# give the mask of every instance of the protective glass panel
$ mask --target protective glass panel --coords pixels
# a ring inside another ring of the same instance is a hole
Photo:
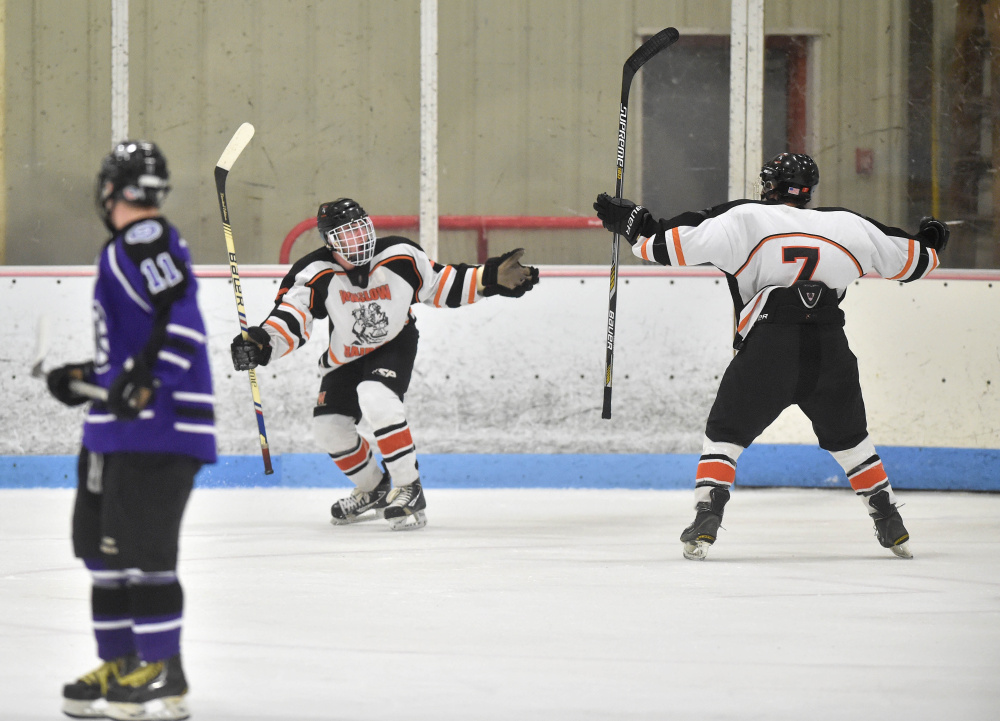
[[[592,225],[594,197],[615,189],[621,66],[643,39],[672,24],[682,38],[638,71],[631,90],[624,194],[666,215],[723,201],[728,196],[730,3],[725,0],[673,0],[653,3],[533,2],[440,0],[437,27],[437,208],[443,223],[436,260],[471,263],[522,245],[530,262],[608,264],[608,234]],[[337,0],[297,3],[247,0],[235,14],[228,3],[204,3],[198,13],[178,13],[171,3],[113,3],[128,10],[128,136],[156,141],[167,157],[173,189],[163,210],[183,231],[197,263],[226,264],[211,167],[237,126],[249,120],[258,131],[229,176],[228,201],[241,263],[290,262],[322,241],[310,227],[291,237],[324,200],[348,194],[372,214],[376,229],[416,239],[420,208],[422,107],[420,2],[348,3]],[[813,204],[843,206],[913,232],[922,216],[932,214],[949,222],[953,239],[941,261],[949,267],[999,268],[997,168],[1000,19],[981,0],[766,0],[762,160],[784,149],[813,154],[822,173]],[[1,261],[10,265],[90,263],[104,233],[93,207],[93,183],[100,160],[110,149],[113,87],[111,9],[107,0],[7,2],[4,20],[6,70]]]

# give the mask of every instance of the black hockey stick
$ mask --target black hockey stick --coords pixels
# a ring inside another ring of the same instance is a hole
[[[243,338],[248,339],[248,325],[244,305],[240,279],[228,209],[225,187],[229,171],[254,134],[254,127],[249,123],[243,123],[237,130],[225,148],[215,168],[215,179],[228,255],[230,269],[239,321]],[[248,370],[259,435],[260,446],[266,475],[273,473],[265,427],[259,389],[254,368]]]
[[[626,61],[623,68],[619,123],[617,157],[616,198],[622,199],[628,110],[628,97],[632,80],[637,71],[652,57],[678,40],[679,34],[675,28],[669,27],[662,30],[641,45]],[[611,419],[612,377],[616,320],[618,260],[620,244],[620,237],[616,232],[613,237],[610,277],[609,303],[607,327],[606,370],[603,403],[602,418]]]

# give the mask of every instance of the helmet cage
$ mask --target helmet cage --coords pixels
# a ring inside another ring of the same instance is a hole
[[[364,216],[327,230],[323,231],[324,242],[331,250],[337,253],[354,266],[362,266],[370,262],[374,255],[376,236],[375,230],[369,216]]]

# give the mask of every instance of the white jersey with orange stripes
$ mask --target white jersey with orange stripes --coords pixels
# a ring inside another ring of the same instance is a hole
[[[330,368],[348,363],[367,354],[396,337],[408,323],[414,322],[409,306],[419,302],[438,307],[457,307],[473,303],[482,297],[477,290],[480,267],[466,264],[444,265],[432,261],[417,244],[404,238],[392,236],[378,239],[366,289],[353,284],[327,248],[319,248],[296,262],[283,279],[274,308],[262,326],[270,335],[274,358],[284,356],[304,344],[312,336],[314,320],[328,320],[329,338],[328,348],[319,361],[322,366]]]
[[[635,255],[645,260],[673,266],[712,264],[728,275],[739,317],[739,331],[745,336],[757,317],[756,312],[763,307],[771,290],[807,280],[822,282],[842,298],[851,282],[866,274],[872,273],[905,283],[924,277],[939,265],[937,253],[915,236],[841,208],[806,209],[768,202],[743,200],[720,205],[705,211],[684,213],[669,220],[645,224],[632,249]]]

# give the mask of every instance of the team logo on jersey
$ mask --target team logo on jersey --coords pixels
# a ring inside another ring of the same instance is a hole
[[[391,300],[391,294],[388,284],[383,285],[357,293],[341,290],[340,295],[342,303],[355,302],[366,302],[376,300]]]
[[[95,373],[99,374],[106,373],[109,369],[110,344],[108,330],[107,318],[103,307],[99,300],[94,299],[92,307],[92,319],[94,327],[95,343],[95,354],[94,359]]]
[[[817,283],[800,283],[798,286],[798,292],[805,307],[810,309],[815,308],[820,299],[824,285]]]
[[[372,347],[364,347],[357,345],[344,345],[344,358],[357,358],[369,354],[377,348]]]
[[[124,236],[125,242],[129,244],[144,244],[152,242],[156,240],[162,236],[163,229],[160,223],[152,220],[147,220],[136,224],[129,229]]]
[[[384,341],[388,334],[389,319],[378,303],[372,302],[360,306],[351,312],[355,320],[352,330],[359,344],[379,344]]]

